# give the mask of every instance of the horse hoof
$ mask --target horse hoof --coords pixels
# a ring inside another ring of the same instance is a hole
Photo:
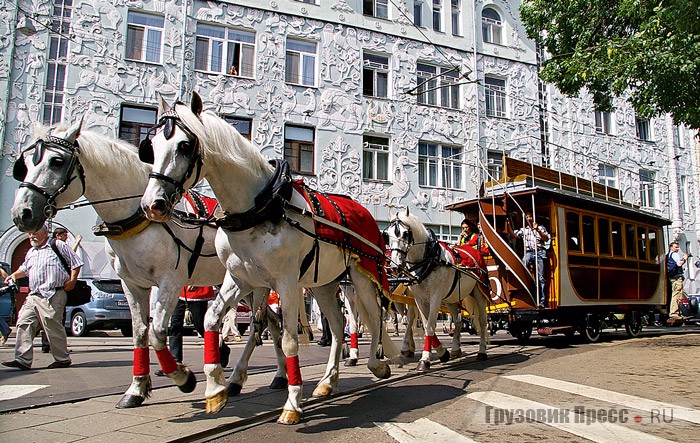
[[[487,354],[485,352],[481,352],[477,354],[477,360],[482,361],[488,360],[487,359]]]
[[[277,423],[288,425],[292,425],[297,424],[300,422],[302,414],[301,411],[291,410],[284,409],[281,414],[277,421]]]
[[[121,399],[116,406],[116,408],[121,409],[125,409],[139,407],[146,399],[142,396],[128,395],[124,395]]]
[[[439,359],[442,363],[446,363],[450,358],[450,353],[446,350],[445,350],[442,355],[439,356]]]
[[[182,385],[178,386],[179,389],[184,393],[190,393],[194,391],[196,387],[197,383],[196,377],[195,376],[193,372],[189,371],[188,370],[188,374],[187,381]]]
[[[462,352],[461,349],[457,349],[459,350],[454,350],[450,352],[450,358],[453,359],[457,358],[462,356]]]
[[[428,371],[430,368],[430,362],[425,360],[420,360],[416,368],[417,371],[422,372]]]
[[[212,414],[217,413],[226,406],[228,399],[227,390],[223,390],[211,397],[206,398],[205,402],[206,410],[206,414]]]
[[[239,396],[242,390],[242,385],[240,384],[234,383],[230,383],[228,387],[228,392],[229,396]]]
[[[322,398],[329,397],[332,393],[332,388],[329,384],[326,384],[322,385],[318,385],[314,390],[312,394],[313,398]]]
[[[382,379],[386,379],[390,377],[391,375],[391,369],[388,365],[384,364],[381,364],[378,368],[374,369],[371,369],[371,371],[377,378]]]
[[[406,351],[401,351],[401,355],[407,358],[412,358],[415,356],[415,352],[413,351],[408,350]]]
[[[288,381],[286,378],[282,377],[274,377],[269,387],[271,389],[279,390],[286,389],[287,389],[288,385]]]
[[[358,361],[358,359],[354,358],[350,358],[346,360],[345,359],[344,366],[352,367],[357,365]]]

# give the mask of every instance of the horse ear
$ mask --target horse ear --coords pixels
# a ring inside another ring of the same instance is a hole
[[[80,134],[84,119],[84,115],[83,115],[77,125],[74,126],[69,129],[66,135],[66,140],[72,143],[73,142],[77,139]]]
[[[170,110],[170,107],[165,100],[162,95],[158,92],[156,93],[159,107],[158,111],[158,115],[161,115]]]
[[[190,106],[193,113],[198,116],[202,113],[203,107],[203,103],[201,97],[194,90],[192,93],[192,97]]]

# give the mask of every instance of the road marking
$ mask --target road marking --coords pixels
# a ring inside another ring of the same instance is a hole
[[[533,375],[510,375],[503,378],[527,383],[539,386],[608,402],[631,408],[651,412],[666,412],[667,414],[672,411],[673,419],[679,419],[693,423],[700,424],[700,411],[686,407],[647,399],[644,398],[579,384]]]
[[[608,442],[631,441],[638,443],[668,443],[671,441],[660,438],[629,428],[607,422],[577,423],[570,416],[570,420],[540,420],[537,414],[530,414],[529,411],[542,410],[561,410],[556,407],[494,391],[468,393],[467,397],[498,409],[506,411],[517,417],[527,417],[521,422],[535,421],[595,442]]]
[[[50,385],[2,385],[0,388],[0,401],[9,400],[21,397],[29,394],[40,389],[48,387]]]
[[[476,443],[476,442],[438,423],[432,421],[426,418],[422,418],[410,423],[374,423],[389,435],[400,443],[424,443],[427,441],[445,441],[453,443]]]

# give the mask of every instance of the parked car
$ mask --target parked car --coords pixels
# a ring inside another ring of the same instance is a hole
[[[120,329],[124,336],[132,336],[131,313],[120,280],[116,279],[95,279],[86,281],[91,291],[90,297],[91,301],[82,305],[66,307],[65,328],[72,336],[83,336],[91,330],[108,329]]]

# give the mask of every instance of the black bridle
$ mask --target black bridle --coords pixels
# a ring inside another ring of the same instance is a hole
[[[186,135],[188,141],[183,141],[178,144],[178,151],[190,155],[189,162],[186,173],[180,181],[164,174],[156,172],[149,173],[149,178],[153,178],[173,185],[176,189],[176,194],[173,198],[173,202],[179,200],[185,192],[184,185],[187,180],[195,173],[195,183],[199,180],[202,166],[202,160],[199,148],[199,141],[196,135],[188,128],[184,124],[174,109],[175,105],[182,104],[179,102],[174,105],[172,109],[164,113],[160,118],[157,124],[149,129],[145,139],[139,144],[139,157],[142,162],[150,164],[154,164],[154,156],[153,145],[151,139],[161,127],[166,140],[170,140],[174,135],[175,127],[179,127]]]
[[[38,193],[47,199],[47,204],[45,208],[45,215],[51,219],[56,212],[56,197],[65,191],[76,178],[80,179],[82,189],[81,196],[85,191],[85,178],[83,169],[78,159],[79,151],[79,147],[77,140],[72,142],[53,136],[48,136],[46,140],[40,139],[20,153],[20,155],[13,165],[13,176],[16,180],[21,182],[18,188],[26,188]],[[25,181],[28,170],[24,159],[25,153],[34,150],[32,157],[32,162],[36,167],[42,159],[46,150],[51,148],[68,153],[70,156],[63,183],[52,193],[45,189],[33,183]],[[73,174],[76,169],[78,174]]]
[[[398,218],[394,218],[382,233],[383,237],[384,235],[385,244],[390,245],[388,233],[390,229],[394,229],[394,234],[399,242],[399,245],[404,244],[406,248],[396,247],[387,249],[392,252],[397,252],[404,255],[404,259],[407,258],[409,248],[414,244],[414,240],[412,231],[410,227],[404,223]],[[401,228],[405,229],[406,238],[401,237]]]

